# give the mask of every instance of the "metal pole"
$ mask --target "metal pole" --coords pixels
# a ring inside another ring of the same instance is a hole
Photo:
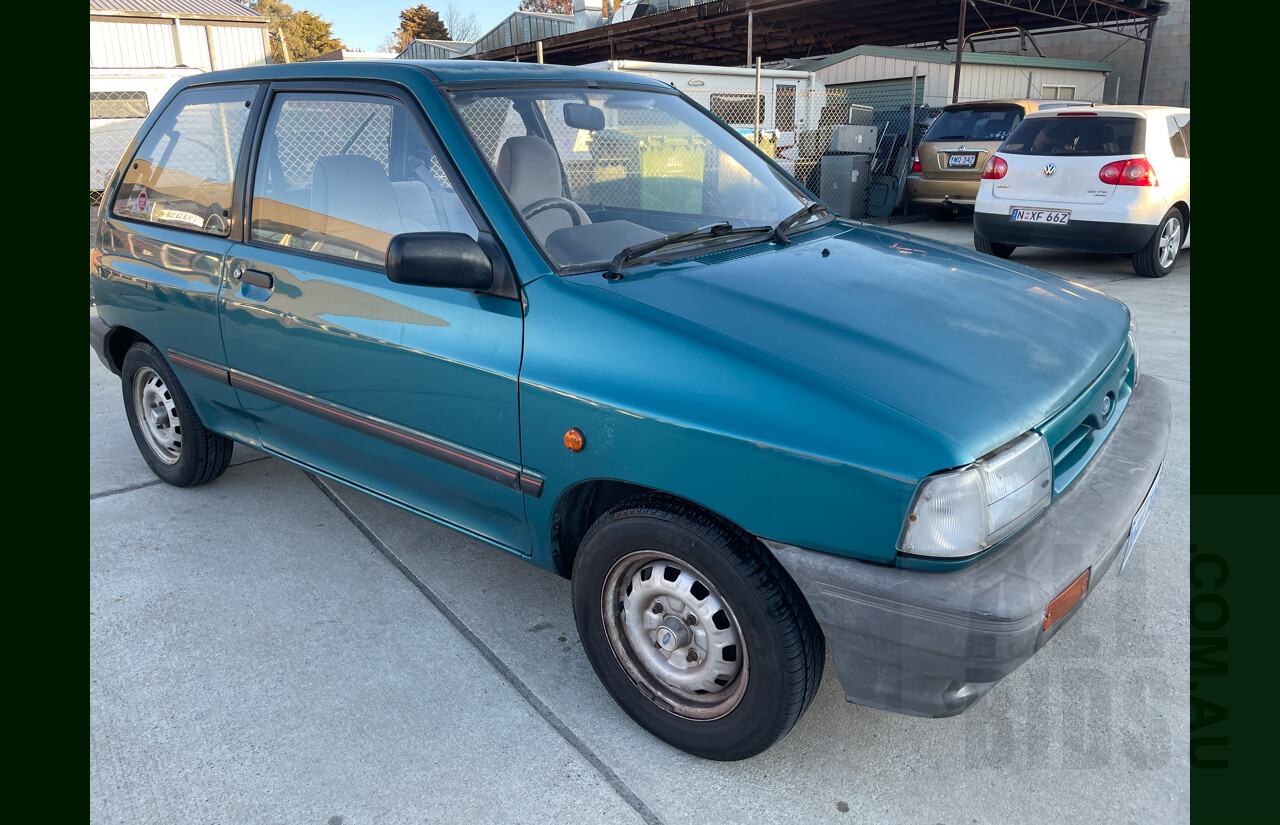
[[[755,93],[754,106],[755,107],[754,120],[754,143],[759,147],[761,121],[760,120],[761,70],[761,59],[758,55],[756,58]]]
[[[1138,99],[1137,103],[1140,105],[1145,103],[1145,97],[1147,89],[1148,72],[1154,35],[1155,20],[1153,20],[1147,24],[1147,34],[1141,73]]]
[[[959,23],[957,37],[956,52],[954,64],[953,96],[952,103],[958,102],[958,96],[960,85],[960,78],[963,48],[965,39],[964,31],[965,29],[968,0],[959,0],[960,6]]]
[[[536,42],[537,54],[537,63],[541,64],[544,62],[543,57],[543,44],[541,40]]]
[[[748,68],[752,64],[753,36],[753,11],[749,10],[747,22],[747,64]]]
[[[291,58],[286,39],[282,28],[278,29],[283,55],[286,63],[291,63]]]

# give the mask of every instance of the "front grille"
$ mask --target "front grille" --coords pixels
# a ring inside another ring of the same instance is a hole
[[[1133,387],[1133,353],[1127,342],[1124,348],[1096,380],[1068,406],[1043,426],[1042,431],[1051,448],[1053,465],[1053,489],[1055,498],[1067,489],[1084,470],[1110,434],[1126,409]],[[1106,416],[1101,413],[1106,397],[1111,398],[1111,410]]]

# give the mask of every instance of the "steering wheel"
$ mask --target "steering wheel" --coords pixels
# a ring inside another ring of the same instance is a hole
[[[521,209],[521,215],[527,219],[550,209],[560,209],[568,213],[573,226],[579,226],[585,223],[591,223],[590,219],[582,208],[574,202],[565,198],[553,196],[541,199],[530,204]]]

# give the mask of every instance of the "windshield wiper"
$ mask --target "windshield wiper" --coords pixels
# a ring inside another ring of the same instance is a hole
[[[780,244],[787,244],[786,235],[789,230],[802,221],[810,217],[831,210],[828,206],[820,202],[813,202],[803,207],[780,221],[773,228],[773,242]]]
[[[619,280],[622,276],[622,267],[632,260],[673,245],[705,239],[732,235],[773,231],[774,227],[765,225],[734,228],[727,220],[718,223],[674,233],[624,248],[613,258],[604,276],[607,280]]]

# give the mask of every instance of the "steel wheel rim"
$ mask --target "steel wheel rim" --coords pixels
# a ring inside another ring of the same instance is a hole
[[[1180,222],[1177,218],[1173,218],[1163,227],[1158,244],[1158,257],[1161,267],[1167,269],[1172,267],[1180,248],[1181,227]]]
[[[139,429],[152,452],[159,460],[169,465],[176,464],[181,457],[182,439],[182,427],[176,403],[169,388],[161,376],[150,367],[142,367],[135,372],[132,387],[133,406]]]
[[[733,710],[742,699],[748,680],[749,667],[742,631],[732,608],[709,579],[686,562],[665,553],[650,550],[629,554],[614,564],[605,580],[602,608],[605,631],[615,657],[631,679],[654,700],[679,716],[700,720],[718,719]]]

